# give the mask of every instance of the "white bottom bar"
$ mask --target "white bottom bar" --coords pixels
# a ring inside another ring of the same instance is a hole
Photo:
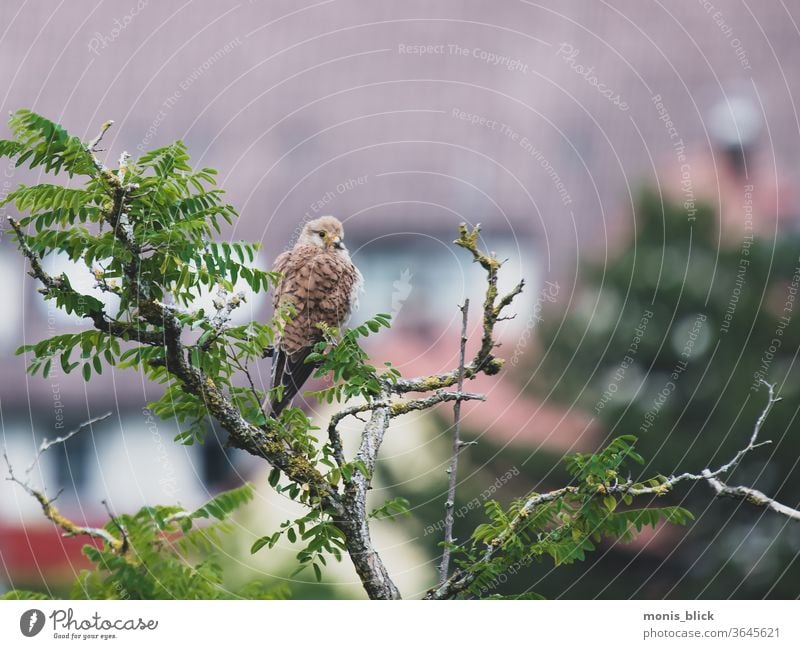
[[[518,639],[526,646],[596,646],[606,640],[625,647],[796,647],[800,646],[798,627],[800,603],[796,601],[655,601],[468,601],[464,602],[268,601],[128,601],[122,602],[44,601],[0,602],[0,634],[4,648],[100,643],[116,647],[166,646],[170,643],[200,642],[202,647],[263,646],[323,647],[327,649],[351,648],[357,644],[398,646],[399,642],[417,642],[424,646],[495,646]],[[30,633],[41,628],[32,638],[23,634],[23,627]]]

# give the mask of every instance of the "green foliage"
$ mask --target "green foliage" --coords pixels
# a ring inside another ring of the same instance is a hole
[[[43,167],[45,171],[58,173],[63,170],[71,176],[76,174],[87,175],[93,173],[94,165],[83,144],[78,138],[71,136],[61,127],[28,110],[20,110],[13,114],[9,122],[15,141],[0,140],[0,156],[15,159],[16,167],[28,162],[30,168]]]
[[[12,590],[3,594],[0,599],[7,600],[45,600],[49,598],[41,593],[23,590]]]
[[[242,281],[254,292],[267,291],[277,279],[276,274],[253,267],[258,243],[212,241],[224,224],[232,224],[238,215],[216,186],[215,169],[193,169],[182,141],[146,153],[135,160],[123,153],[117,168],[105,168],[90,148],[61,127],[27,110],[13,114],[10,124],[13,139],[0,141],[0,155],[56,175],[55,181],[17,188],[0,201],[0,206],[12,205],[23,214],[16,231],[20,246],[44,285],[40,293],[66,313],[91,319],[94,328],[79,333],[61,334],[17,350],[30,356],[28,371],[46,376],[59,366],[65,374],[79,369],[87,382],[109,366],[139,370],[150,380],[164,385],[163,396],[149,406],[154,414],[181,424],[176,440],[187,445],[203,441],[210,415],[202,389],[187,388],[168,366],[166,338],[170,334],[164,319],[147,314],[148,305],[157,304],[178,322],[187,361],[205,383],[226,396],[244,419],[253,426],[276,431],[313,466],[326,467],[331,485],[351,478],[359,463],[336,467],[329,443],[321,444],[308,417],[298,408],[286,408],[278,420],[268,420],[262,406],[267,396],[254,386],[249,372],[294,313],[280,309],[269,322],[230,326],[229,316],[245,299],[235,286]],[[128,530],[133,553],[146,553],[154,536],[171,538],[178,527],[183,535],[175,544],[201,543],[218,529],[216,523],[199,532],[190,529],[197,518],[224,519],[244,493],[234,492],[219,496],[193,514],[173,519],[171,508],[145,508],[135,516],[119,519]],[[389,323],[380,315],[353,333],[344,332],[341,346],[333,342],[333,331],[326,340],[335,348],[323,367],[347,383],[369,382],[370,391],[376,384],[355,339]],[[319,572],[325,553],[341,556],[341,535],[331,523],[329,515],[318,508],[311,512],[320,519],[294,521],[293,533],[309,541],[301,562]],[[210,597],[219,579],[217,564],[208,559],[168,585],[175,593],[191,593],[190,578],[205,583]],[[319,504],[319,494],[294,480],[282,485],[280,472],[274,471],[270,482],[279,492],[312,508]],[[111,548],[87,549],[90,558],[120,580],[133,570],[125,557],[116,556]],[[72,276],[42,277],[52,255],[62,255],[77,264]],[[102,596],[107,579],[94,572],[85,576],[87,594]],[[155,582],[125,587],[135,596],[164,596]],[[94,278],[96,294],[83,294],[73,288],[79,272]],[[214,295],[213,310],[194,307],[199,298]],[[145,562],[164,561],[164,571],[175,556],[150,554]],[[63,187],[57,174],[80,178],[79,186]],[[44,262],[37,272],[36,259]]]
[[[639,464],[644,464],[644,458],[633,450],[633,445],[636,441],[636,437],[632,435],[625,435],[616,438],[598,453],[589,454],[577,453],[565,457],[565,464],[570,474],[579,482],[592,486],[605,484],[616,479],[628,459],[632,460]]]
[[[585,560],[587,554],[595,550],[602,538],[629,542],[646,526],[656,527],[661,521],[683,525],[694,519],[689,510],[673,506],[666,507],[628,508],[634,497],[626,493],[620,494],[620,501],[609,492],[622,481],[628,460],[641,464],[645,460],[633,450],[636,437],[629,435],[616,438],[600,451],[590,454],[576,453],[565,458],[566,465],[573,478],[571,484],[554,496],[542,499],[541,494],[531,493],[504,508],[494,499],[483,504],[488,521],[475,528],[469,544],[455,548],[454,556],[460,568],[475,577],[466,593],[481,598],[496,589],[508,572],[515,573],[532,562],[549,556],[557,566]],[[646,485],[657,486],[663,483],[663,477],[657,476],[650,480],[630,485],[630,489],[638,489]]]
[[[313,353],[308,356],[306,362],[320,364],[314,376],[320,378],[330,375],[334,383],[332,387],[312,393],[321,402],[344,402],[358,395],[369,401],[379,394],[381,389],[381,380],[391,380],[399,376],[399,372],[388,364],[388,369],[379,375],[375,367],[369,364],[367,354],[359,344],[358,339],[366,337],[384,327],[389,329],[391,316],[387,314],[378,314],[361,325],[346,331],[340,336],[337,329],[322,326],[323,338],[315,347]]]
[[[223,191],[216,188],[215,169],[192,169],[182,141],[147,153],[134,161],[123,155],[118,169],[107,169],[95,158],[87,145],[67,133],[63,128],[29,111],[18,111],[9,122],[14,139],[0,141],[0,154],[28,167],[82,178],[83,186],[75,188],[49,183],[19,187],[0,201],[0,206],[11,205],[24,214],[18,225],[27,232],[19,243],[44,260],[57,253],[81,265],[107,300],[75,291],[72,277],[60,274],[42,291],[45,298],[67,313],[109,323],[109,333],[103,330],[61,335],[17,350],[32,355],[28,371],[49,374],[56,360],[66,374],[79,368],[86,381],[107,366],[141,368],[150,380],[172,383],[151,409],[162,417],[175,417],[185,425],[178,438],[185,443],[201,440],[208,412],[203,401],[186,394],[166,369],[161,325],[148,319],[137,307],[141,298],[171,305],[181,325],[197,331],[197,341],[191,348],[189,361],[242,408],[242,414],[257,425],[266,424],[259,406],[265,395],[241,388],[233,377],[263,355],[263,350],[273,343],[277,322],[229,327],[224,316],[242,303],[242,296],[233,294],[236,283],[242,280],[255,292],[268,290],[276,276],[252,266],[259,243],[210,241],[224,223],[232,223],[237,216],[233,207],[223,201]],[[215,314],[191,307],[198,298],[216,291]]]
[[[405,497],[396,497],[385,502],[381,506],[376,508],[369,514],[369,518],[382,519],[393,519],[402,516],[410,516],[410,503]]]
[[[33,376],[41,369],[43,378],[47,378],[52,369],[52,361],[57,358],[61,369],[64,373],[69,373],[82,365],[85,373],[91,373],[92,369],[98,374],[102,374],[102,362],[112,360],[120,355],[120,345],[118,340],[100,331],[91,330],[78,333],[57,335],[38,343],[24,346],[20,348],[19,353],[33,352],[33,358],[28,366],[28,372]],[[71,355],[79,350],[80,355],[76,361],[71,361]]]
[[[317,509],[313,509],[303,516],[293,521],[289,520],[282,523],[279,530],[268,536],[261,537],[255,541],[250,550],[253,555],[264,547],[271,549],[285,536],[288,542],[294,544],[299,540],[307,543],[296,555],[298,566],[289,576],[294,576],[311,567],[317,582],[322,581],[322,567],[327,565],[326,556],[330,555],[337,561],[341,561],[343,554],[346,550],[344,533],[334,525],[330,515]]]
[[[131,515],[122,515],[107,523],[104,530],[124,542],[120,550],[102,541],[84,546],[83,553],[94,565],[92,569],[81,571],[73,583],[70,594],[71,599],[269,599],[286,597],[285,587],[272,590],[254,581],[235,591],[224,586],[222,568],[214,558],[220,543],[220,535],[231,531],[231,526],[226,521],[234,511],[253,499],[252,485],[246,484],[238,488],[219,494],[194,512],[185,512],[180,507],[148,506]],[[23,591],[9,591],[2,599],[45,599],[44,595]],[[205,519],[215,519],[209,524],[198,525]]]
[[[761,227],[775,217],[754,210],[752,239],[737,238],[736,231],[748,222],[735,199],[719,206],[700,205],[694,221],[688,220],[685,208],[647,191],[636,201],[636,228],[615,259],[601,262],[586,260],[581,263],[577,289],[566,313],[547,312],[541,325],[542,347],[548,350],[535,374],[536,393],[591,414],[611,437],[627,432],[638,435],[637,449],[649,459],[644,471],[678,472],[722,465],[744,446],[763,407],[764,393],[758,378],[776,384],[784,401],[769,414],[772,446],[746,456],[729,480],[759,489],[781,501],[796,502],[800,481],[795,461],[800,453],[800,437],[792,434],[796,409],[786,406],[800,399],[800,364],[796,361],[800,340],[800,315],[797,301],[800,233],[787,223]],[[703,514],[693,527],[691,540],[677,545],[651,580],[649,559],[644,554],[632,559],[627,552],[613,549],[580,581],[582,596],[630,597],[645,581],[683,599],[729,597],[734,583],[737,598],[794,597],[800,575],[794,531],[769,516],[755,516],[751,509],[722,499],[709,508],[709,491],[697,488],[680,492],[681,504]],[[771,538],[769,560],[762,559],[762,538]],[[556,458],[540,464],[536,472],[548,473]],[[735,556],[723,548],[738,548]],[[685,571],[687,564],[703,568]],[[720,237],[720,219],[725,225]]]

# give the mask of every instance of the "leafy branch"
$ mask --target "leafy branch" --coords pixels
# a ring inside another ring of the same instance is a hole
[[[684,524],[694,519],[690,511],[680,507],[647,507],[643,509],[625,509],[639,496],[662,497],[681,482],[706,481],[718,495],[744,500],[759,507],[767,507],[789,518],[800,520],[800,511],[779,503],[756,490],[743,486],[731,487],[719,481],[719,476],[731,472],[748,453],[770,442],[758,442],[758,436],[771,409],[780,399],[774,395],[774,387],[764,382],[769,391],[767,402],[755,425],[748,444],[729,462],[714,470],[706,468],[699,473],[686,473],[668,477],[657,475],[645,480],[620,479],[630,460],[642,465],[645,461],[634,449],[636,436],[628,435],[618,437],[600,452],[567,456],[566,465],[573,478],[573,484],[542,494],[534,493],[514,502],[504,511],[496,501],[487,502],[486,509],[491,521],[478,527],[474,532],[469,546],[460,548],[459,569],[446,581],[426,594],[426,599],[451,599],[465,594],[481,596],[509,566],[539,558],[544,554],[550,555],[557,564],[581,560],[604,537],[628,540],[645,525],[655,526],[662,521]]]
[[[285,408],[276,419],[261,406],[267,396],[255,383],[250,368],[267,354],[292,312],[279,311],[269,321],[233,326],[230,318],[246,297],[237,287],[243,282],[254,292],[269,291],[279,277],[253,267],[257,243],[212,241],[224,225],[233,223],[238,214],[216,186],[214,169],[192,169],[185,146],[180,141],[133,158],[123,152],[112,170],[97,157],[97,146],[112,122],[103,125],[98,136],[86,144],[34,112],[19,111],[9,120],[13,139],[0,141],[0,156],[52,173],[80,177],[84,184],[76,188],[44,183],[16,188],[0,204],[13,206],[25,216],[9,219],[15,238],[44,299],[90,323],[86,331],[57,335],[17,350],[30,356],[29,371],[47,376],[56,361],[66,373],[79,370],[87,381],[107,367],[139,369],[149,380],[165,385],[161,398],[149,407],[158,416],[177,420],[182,428],[176,440],[186,444],[201,442],[210,418],[228,432],[228,444],[265,460],[270,465],[269,486],[305,507],[303,515],[260,539],[251,547],[254,553],[283,539],[305,542],[297,557],[299,571],[309,566],[319,580],[328,557],[339,560],[347,553],[369,598],[395,599],[401,596],[371,539],[370,520],[402,514],[409,504],[394,500],[368,512],[367,499],[390,422],[400,416],[454,402],[458,429],[460,402],[483,399],[482,395],[464,391],[464,381],[503,370],[494,329],[525,285],[521,282],[505,295],[497,290],[502,261],[479,247],[480,228],[461,225],[455,245],[467,251],[486,274],[479,349],[469,361],[464,355],[466,330],[462,334],[458,367],[442,373],[405,379],[391,364],[379,372],[360,345],[361,339],[389,327],[389,316],[379,314],[353,330],[326,329],[309,360],[331,385],[313,394],[323,402],[341,404],[325,427],[326,439],[317,438],[317,427],[300,408]],[[626,462],[639,460],[632,436],[619,437],[599,453],[570,456],[567,465],[574,478],[570,485],[545,494],[530,494],[504,508],[494,501],[486,504],[489,521],[475,530],[469,542],[455,546],[451,529],[446,536],[440,583],[426,595],[430,599],[484,595],[500,572],[517,562],[550,555],[558,564],[580,559],[604,537],[627,539],[647,524],[690,521],[691,513],[676,507],[629,509],[634,498],[665,493],[680,482],[704,480],[720,495],[744,499],[797,519],[797,512],[747,487],[730,487],[720,480],[748,453],[763,444],[756,439],[774,399],[770,387],[770,401],[745,449],[719,470],[635,482],[622,478]],[[10,469],[11,477],[38,499],[46,515],[68,533],[93,535],[103,547],[86,550],[93,562],[144,597],[164,595],[156,584],[127,581],[131,561],[146,565],[182,560],[179,555],[161,556],[157,541],[174,534],[192,535],[191,522],[201,517],[222,520],[250,493],[222,494],[194,513],[160,505],[112,518],[102,530],[85,529],[63,518],[43,492],[36,492]],[[76,291],[75,276],[48,274],[45,263],[55,255],[67,257],[93,279],[99,296]],[[347,457],[337,426],[351,416],[363,423],[356,454]],[[221,571],[211,560],[193,568],[211,587],[198,589],[200,596],[220,596]],[[89,575],[81,587],[86,596],[108,594],[109,583]],[[462,443],[457,432],[454,442],[447,504],[454,499],[455,460]],[[189,576],[175,579],[175,593],[192,594]],[[207,295],[214,295],[212,313],[196,305]]]
[[[39,502],[47,518],[68,537],[88,537],[96,542],[84,546],[83,553],[94,565],[94,569],[81,571],[73,584],[70,596],[74,598],[131,599],[164,599],[273,598],[282,594],[253,581],[238,593],[225,588],[222,583],[222,571],[212,557],[221,544],[220,534],[230,532],[232,528],[225,522],[232,513],[252,500],[254,492],[251,484],[220,493],[193,512],[176,506],[146,506],[133,515],[109,516],[109,522],[102,528],[80,525],[62,514],[53,503],[57,497],[50,498],[30,484],[30,474],[45,452],[56,446],[65,444],[81,431],[108,418],[110,413],[86,421],[66,435],[42,442],[30,466],[24,471],[24,479],[16,475],[5,450],[3,454],[8,472],[7,480],[13,481]],[[12,589],[2,599],[42,599],[42,595]],[[197,556],[206,557],[198,561]]]
[[[51,498],[47,496],[44,490],[39,490],[33,487],[30,482],[30,475],[43,454],[52,447],[65,443],[80,432],[83,428],[91,426],[110,417],[111,413],[106,414],[90,419],[65,435],[51,440],[44,439],[38,449],[34,459],[24,472],[24,479],[17,476],[9,459],[5,447],[3,451],[3,457],[6,464],[8,474],[6,479],[19,485],[40,504],[45,517],[62,530],[64,536],[87,536],[105,541],[112,551],[121,552],[125,546],[124,539],[113,536],[107,529],[82,526],[63,516],[54,504],[61,491]]]

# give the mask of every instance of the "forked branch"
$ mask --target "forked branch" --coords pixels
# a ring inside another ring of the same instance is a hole
[[[800,521],[800,510],[785,505],[752,488],[743,486],[729,486],[720,480],[719,476],[732,471],[748,453],[761,446],[772,443],[768,440],[759,442],[758,436],[772,407],[781,399],[774,394],[774,386],[762,381],[769,389],[768,400],[757,421],[747,445],[738,451],[732,460],[716,469],[705,468],[699,473],[685,473],[668,477],[655,486],[640,485],[631,481],[599,485],[596,492],[601,496],[612,494],[635,496],[661,496],[669,492],[676,485],[683,482],[707,482],[717,495],[746,501],[756,506],[770,509],[791,519]],[[504,544],[533,513],[535,509],[541,505],[569,497],[578,493],[578,488],[571,485],[542,494],[533,493],[525,501],[509,524],[508,529],[488,546],[478,563],[486,564],[503,551]],[[446,581],[427,593],[424,599],[452,599],[465,591],[475,579],[476,572],[469,569],[459,569]]]
[[[61,514],[54,503],[60,493],[51,498],[46,495],[45,491],[34,488],[30,483],[30,475],[43,454],[53,447],[65,443],[86,427],[90,426],[109,417],[110,412],[101,416],[93,418],[85,422],[69,433],[51,440],[44,439],[38,449],[33,461],[25,470],[23,479],[17,476],[9,459],[5,447],[3,452],[8,474],[6,479],[17,484],[38,501],[46,518],[52,522],[61,529],[64,536],[86,536],[103,540],[115,551],[123,553],[127,546],[124,538],[118,538],[114,536],[105,529],[79,525]]]
[[[498,274],[503,262],[497,259],[495,253],[488,253],[478,248],[478,239],[480,232],[480,224],[470,231],[465,224],[460,224],[459,237],[453,243],[471,252],[474,262],[479,264],[486,272],[487,284],[483,305],[481,346],[471,361],[464,366],[463,378],[472,380],[480,373],[495,375],[502,369],[503,360],[494,356],[494,350],[498,345],[494,337],[495,324],[504,318],[504,311],[523,290],[525,280],[521,280],[508,294],[500,296],[498,289]],[[427,392],[449,387],[458,383],[460,375],[459,367],[447,372],[408,379],[399,379],[387,386],[388,391],[396,393],[417,392]]]
[[[331,418],[328,429],[333,455],[340,467],[345,462],[340,435],[336,427],[343,418],[367,412],[372,413],[361,434],[361,442],[357,458],[367,469],[368,475],[357,472],[351,481],[345,484],[344,506],[350,520],[357,519],[359,524],[347,529],[348,548],[364,585],[371,597],[399,599],[399,592],[389,578],[372,545],[366,520],[366,497],[382,442],[392,418],[414,411],[426,410],[443,402],[454,401],[458,409],[463,400],[484,399],[482,395],[463,392],[463,380],[473,378],[480,372],[490,375],[497,374],[502,367],[502,360],[494,356],[493,351],[498,345],[494,337],[494,325],[502,318],[504,310],[523,289],[522,281],[507,295],[499,296],[497,286],[499,270],[503,264],[493,255],[478,248],[479,225],[470,231],[465,224],[461,224],[455,244],[471,252],[474,262],[479,263],[486,272],[487,284],[483,306],[483,328],[480,348],[469,364],[464,363],[463,341],[459,366],[445,373],[411,379],[387,379],[383,381],[381,394],[369,403],[344,409]],[[410,392],[432,393],[415,399],[395,401],[394,397]],[[372,583],[368,585],[365,576],[372,574]],[[454,385],[458,386],[456,391],[445,390]],[[462,339],[467,336],[464,329]],[[455,468],[451,466],[454,478]]]

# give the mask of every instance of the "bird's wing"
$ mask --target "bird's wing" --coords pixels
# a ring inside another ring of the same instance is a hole
[[[273,266],[272,272],[281,274],[275,287],[273,298],[273,305],[276,309],[279,306],[280,298],[284,291],[283,286],[284,278],[287,268],[291,265],[292,250],[287,250],[277,257]]]
[[[360,274],[347,257],[324,251],[317,247],[299,245],[289,253],[285,253],[276,260],[275,270],[282,273],[282,278],[275,290],[274,304],[277,308],[292,305],[294,316],[285,325],[276,346],[276,354],[273,360],[273,378],[272,387],[283,386],[282,399],[274,399],[271,405],[273,415],[277,415],[291,400],[314,370],[314,365],[304,362],[322,335],[317,324],[322,323],[332,327],[340,327],[350,314]]]
[[[272,416],[277,417],[280,413],[293,399],[316,368],[315,363],[305,363],[306,359],[312,348],[309,347],[291,356],[279,348],[273,358],[273,366],[272,387],[275,388],[279,386],[283,388],[279,393],[274,393],[270,401],[270,409]]]

